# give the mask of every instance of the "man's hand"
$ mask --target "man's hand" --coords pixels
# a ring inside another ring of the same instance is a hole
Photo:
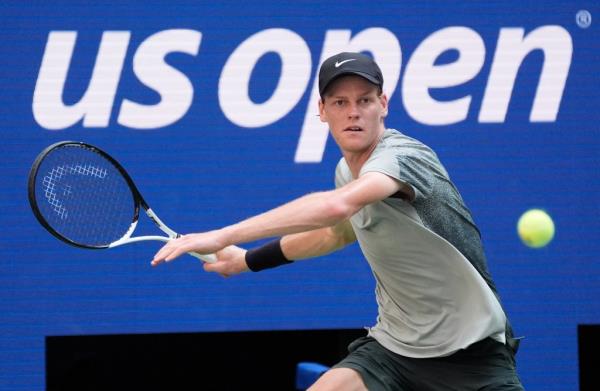
[[[179,238],[170,241],[158,251],[151,262],[152,266],[156,266],[164,262],[168,262],[187,252],[210,253],[214,253],[217,259],[216,263],[204,263],[204,270],[208,272],[214,272],[219,274],[224,277],[235,275],[249,270],[245,260],[245,255],[248,250],[235,246],[230,246],[222,248],[219,231],[211,231],[209,232],[185,235]]]
[[[228,245],[223,230],[216,230],[203,233],[199,233],[184,235],[179,238],[171,240],[158,251],[151,262],[152,266],[156,266],[164,262],[169,262],[182,255],[189,252],[196,252],[200,254],[208,254],[215,253]]]
[[[214,272],[219,274],[223,277],[228,277],[239,274],[250,270],[246,264],[245,257],[247,250],[233,245],[225,248],[215,254],[217,258],[217,262],[213,263],[204,263],[204,270],[208,272]]]

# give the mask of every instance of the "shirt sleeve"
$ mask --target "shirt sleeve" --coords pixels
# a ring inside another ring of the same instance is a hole
[[[432,193],[433,179],[435,168],[430,165],[424,157],[416,155],[411,151],[407,151],[403,148],[396,147],[394,148],[389,148],[372,155],[370,159],[365,164],[361,170],[360,175],[363,175],[368,172],[377,172],[382,173],[410,186],[413,190],[415,194],[415,198],[426,198]]]
[[[352,180],[350,172],[348,167],[343,158],[341,158],[336,167],[335,174],[335,187],[340,188],[348,183]]]

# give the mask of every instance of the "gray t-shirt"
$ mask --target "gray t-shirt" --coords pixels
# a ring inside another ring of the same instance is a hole
[[[367,205],[354,215],[350,220],[362,251],[370,265],[376,281],[376,297],[378,305],[378,316],[376,324],[368,333],[386,348],[400,355],[420,358],[445,356],[489,336],[505,344],[506,317],[497,298],[496,291],[488,271],[479,233],[465,204],[436,155],[429,147],[392,129],[387,129],[370,157],[363,166],[359,175],[369,172],[380,172],[411,186],[415,194],[413,201],[392,197]],[[343,157],[336,168],[336,186],[341,187],[354,179]]]

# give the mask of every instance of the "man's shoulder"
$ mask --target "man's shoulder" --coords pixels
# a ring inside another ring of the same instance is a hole
[[[372,158],[376,158],[380,155],[392,155],[404,157],[421,158],[428,158],[435,155],[435,152],[428,146],[419,140],[406,135],[395,129],[386,129],[381,139],[380,144],[372,156]]]
[[[348,183],[352,180],[352,175],[349,167],[347,163],[343,157],[338,161],[335,172],[335,179],[336,187],[340,187]]]
[[[381,140],[384,147],[391,148],[399,148],[407,150],[416,149],[431,149],[422,142],[399,131],[395,129],[389,128],[384,131],[383,136]]]

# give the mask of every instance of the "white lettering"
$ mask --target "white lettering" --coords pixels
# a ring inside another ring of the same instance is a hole
[[[202,35],[199,31],[179,29],[161,31],[151,36],[141,43],[134,56],[133,68],[136,75],[141,82],[156,91],[161,97],[160,103],[152,105],[140,104],[127,99],[123,100],[117,123],[132,128],[149,129],[167,126],[179,120],[185,115],[192,103],[194,94],[194,89],[188,78],[182,73],[165,62],[165,55],[174,52],[182,52],[194,56],[198,54]]]
[[[482,39],[474,30],[464,27],[448,27],[432,34],[423,41],[416,49],[406,66],[402,87],[402,95],[404,104],[408,114],[415,120],[425,125],[444,125],[456,123],[464,120],[467,116],[471,100],[470,94],[455,100],[442,102],[434,99],[428,91],[432,88],[444,88],[460,85],[470,80],[478,74],[484,64],[485,54],[485,47]],[[459,54],[457,61],[447,64],[435,65],[436,59],[445,52],[450,50],[457,50]]]
[[[236,125],[246,127],[257,127],[266,126],[275,122],[289,113],[299,101],[303,94],[310,78],[311,60],[310,51],[303,38],[290,30],[273,28],[265,30],[253,35],[237,47],[227,61],[221,74],[218,91],[221,109],[227,118]],[[275,52],[281,59],[282,65],[278,83],[271,97],[263,103],[254,103],[249,96],[249,85],[252,71],[261,57],[270,52]]]
[[[487,123],[504,122],[505,120],[517,73],[524,59],[531,51],[539,49],[544,52],[544,61],[530,116],[530,122],[552,122],[556,120],[571,62],[573,47],[571,36],[565,29],[559,26],[545,26],[535,29],[524,38],[524,28],[505,28],[501,29],[492,65],[479,116],[479,122]]]
[[[69,31],[53,32],[49,34],[33,97],[32,109],[35,120],[41,126],[48,129],[62,129],[73,125],[83,118],[83,127],[104,127],[108,125],[116,91],[129,41],[130,33],[126,31],[107,31],[103,33],[92,75],[87,89],[83,96],[77,103],[70,106],[65,105],[62,99],[64,87],[72,56],[78,32]]]
[[[312,71],[316,71],[308,97],[308,103],[294,158],[297,163],[320,162],[323,158],[328,138],[328,128],[318,117],[318,66],[313,67],[310,51],[304,39],[292,30],[273,28],[257,32],[241,43],[226,61],[219,79],[218,98],[223,113],[234,125],[250,128],[268,126],[286,116],[299,102],[306,91]],[[66,104],[62,99],[78,35],[77,31],[51,31],[48,37],[32,100],[33,116],[39,125],[50,130],[67,128],[81,121],[83,127],[108,127],[130,39],[130,31],[105,31],[102,36],[89,82],[78,102]],[[462,85],[476,78],[484,65],[486,50],[481,36],[469,27],[451,26],[433,33],[420,43],[407,62],[402,83],[402,102],[408,115],[419,123],[435,126],[454,124],[466,120],[473,99],[471,94],[441,101],[432,94],[435,89],[445,89]],[[500,123],[505,121],[518,72],[525,58],[533,51],[540,50],[544,57],[529,118],[531,122],[556,122],[572,59],[573,43],[569,32],[560,26],[540,26],[526,35],[523,28],[501,28],[478,117],[480,123]],[[145,104],[123,99],[116,122],[129,128],[146,129],[163,127],[177,122],[188,112],[193,102],[194,88],[190,79],[165,61],[169,53],[178,52],[197,56],[203,34],[195,30],[173,29],[159,32],[144,40],[134,54],[132,68],[141,83],[159,94],[160,100],[154,104]],[[383,28],[368,28],[353,35],[351,30],[327,30],[318,65],[333,54],[343,51],[369,52],[381,67],[385,81],[383,90],[391,100],[399,80],[402,58],[400,43],[393,33]],[[276,86],[267,100],[259,103],[252,101],[249,89],[252,75],[260,59],[272,52],[282,60]],[[450,61],[443,61],[442,55],[455,51],[458,55]]]

